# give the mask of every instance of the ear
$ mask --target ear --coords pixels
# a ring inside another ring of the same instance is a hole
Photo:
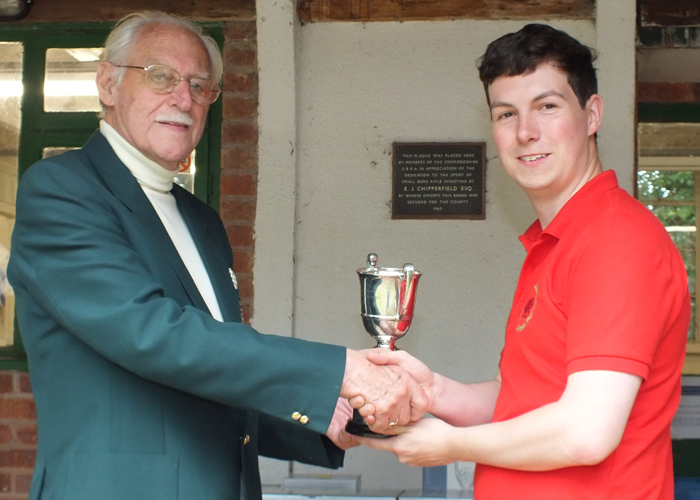
[[[588,137],[593,136],[601,126],[604,108],[603,102],[599,95],[593,94],[589,99],[586,105],[586,110],[588,114]]]
[[[96,81],[99,99],[106,107],[112,107],[114,104],[118,87],[115,72],[115,67],[108,62],[103,61],[98,65]]]

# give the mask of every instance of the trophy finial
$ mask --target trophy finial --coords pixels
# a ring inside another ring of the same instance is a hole
[[[369,253],[367,259],[368,267],[377,268],[378,258],[377,254],[371,253]]]

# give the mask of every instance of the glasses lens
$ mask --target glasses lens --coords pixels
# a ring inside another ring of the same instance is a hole
[[[210,80],[197,78],[190,80],[190,89],[192,97],[196,100],[203,103],[213,103],[217,98],[220,90],[218,84]]]
[[[155,65],[150,67],[145,71],[146,79],[146,83],[155,90],[169,92],[173,90],[179,80],[179,74],[173,69],[165,66]]]

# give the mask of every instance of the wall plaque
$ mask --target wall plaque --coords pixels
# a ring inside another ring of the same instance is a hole
[[[481,220],[485,219],[485,143],[393,143],[393,176],[392,219],[468,219]]]

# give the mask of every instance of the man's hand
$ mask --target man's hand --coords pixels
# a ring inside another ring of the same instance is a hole
[[[350,400],[351,405],[355,408],[360,408],[360,413],[375,432],[383,432],[390,428],[390,421],[393,425],[404,425],[410,422],[420,419],[427,409],[429,404],[429,400],[425,392],[418,382],[404,369],[397,365],[378,366],[368,360],[367,355],[373,350],[357,351],[347,349],[345,373],[340,395]]]
[[[360,438],[350,434],[345,431],[346,424],[352,417],[352,408],[346,399],[342,398],[338,398],[338,400],[333,418],[327,431],[326,435],[332,440],[335,445],[344,450],[360,445]]]
[[[367,359],[377,365],[398,365],[409,373],[421,386],[427,395],[429,402],[427,411],[429,411],[434,400],[435,380],[435,374],[421,361],[404,351],[391,351],[387,349],[371,349],[367,354]]]
[[[366,352],[368,360],[375,364],[384,366],[393,365],[401,367],[409,373],[420,385],[428,398],[428,404],[426,411],[430,412],[435,400],[436,381],[438,377],[423,363],[414,357],[403,351],[393,351],[386,349],[373,349]],[[373,415],[375,411],[374,405],[370,402],[365,401],[361,395],[350,399],[350,404],[359,411],[368,423],[373,423]]]

